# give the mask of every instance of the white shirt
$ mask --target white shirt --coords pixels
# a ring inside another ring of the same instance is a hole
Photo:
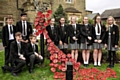
[[[76,24],[72,24],[75,28],[76,30]]]
[[[63,26],[64,26],[64,24],[60,25]]]
[[[8,27],[9,35],[9,40],[13,40],[14,38],[14,34],[12,33],[11,35],[10,29],[10,25],[11,27],[13,32],[13,26],[9,24],[8,23]]]
[[[113,23],[112,25],[108,25],[111,27],[113,27]]]
[[[53,27],[55,26],[51,25],[50,24],[51,30],[55,28]]]
[[[88,24],[83,24],[86,26],[88,26]]]
[[[95,25],[95,29],[96,35],[101,35],[101,26],[100,23]],[[99,27],[100,31],[100,33],[98,33],[98,27]],[[98,26],[98,25],[99,25],[99,26]]]
[[[26,21],[22,21],[22,35],[24,36],[27,36],[27,22]],[[24,22],[25,24],[25,35],[24,34]]]
[[[72,27],[73,25],[75,29],[74,34],[76,34],[76,24],[72,24]]]

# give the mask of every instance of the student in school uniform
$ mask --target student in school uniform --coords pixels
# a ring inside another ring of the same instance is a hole
[[[29,41],[29,35],[32,34],[32,28],[31,24],[27,21],[26,22],[27,16],[27,14],[25,13],[21,13],[21,20],[16,23],[16,32],[21,32],[22,34],[22,38],[24,43],[28,43]]]
[[[63,17],[61,17],[59,21],[58,29],[59,43],[59,47],[66,55],[67,52],[66,51],[68,47],[68,28],[66,24],[65,26],[65,18]]]
[[[53,18],[51,18],[50,23],[46,28],[46,29],[48,32],[48,34],[49,36],[56,46],[58,46],[58,42],[59,44],[58,39],[58,29],[56,25],[55,27],[55,19]]]
[[[2,29],[2,41],[5,52],[5,61],[4,65],[9,65],[10,61],[9,62],[10,49],[10,45],[13,40],[15,40],[15,31],[16,33],[15,26],[11,23],[13,23],[13,17],[8,17],[6,18],[7,24],[8,25],[5,25]],[[13,66],[12,63],[11,65]]]
[[[80,41],[80,25],[76,23],[76,16],[72,16],[71,19],[71,23],[68,27],[69,34],[70,38],[70,42],[69,47],[70,45],[72,58],[73,60],[74,58],[77,63],[78,56],[78,52]]]
[[[106,29],[106,39],[105,43],[106,41],[105,47],[107,48],[109,57],[109,65],[106,67],[113,68],[114,66],[115,59],[116,51],[118,48],[119,34],[119,29],[117,25],[116,26],[115,21],[113,17],[111,16],[109,16],[107,20]]]
[[[23,49],[24,49],[22,39],[22,34],[20,32],[16,32],[18,33],[15,33],[15,39],[17,40],[12,41],[10,47],[10,54],[11,62],[16,64],[16,65],[11,72],[12,75],[14,76],[18,76],[18,74],[22,69],[23,67],[26,63],[26,58],[24,56],[25,53]]]
[[[80,29],[81,35],[81,40],[80,38],[81,42],[80,49],[82,49],[82,54],[84,65],[86,68],[88,66],[89,62],[90,53],[90,49],[92,49],[92,28],[93,26],[88,23],[88,17],[84,17],[83,20],[83,24]]]
[[[93,48],[94,48],[93,52],[94,66],[96,67],[97,66],[101,66],[102,50],[102,49],[104,46],[104,42],[105,38],[106,30],[105,26],[101,24],[101,17],[100,16],[96,16],[95,21],[95,23],[93,27],[93,34],[92,32],[93,38]]]
[[[36,36],[32,34],[29,36],[30,41],[31,42],[27,44],[26,49],[26,53],[25,53],[27,64],[31,64],[29,66],[29,73],[33,73],[34,66],[36,63],[40,63],[41,62],[43,58],[38,52],[38,46],[36,44]]]

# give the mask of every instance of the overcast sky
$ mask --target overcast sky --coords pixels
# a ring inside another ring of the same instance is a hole
[[[86,10],[90,10],[94,12],[92,13],[102,13],[104,10],[109,9],[120,8],[120,0],[86,0]]]

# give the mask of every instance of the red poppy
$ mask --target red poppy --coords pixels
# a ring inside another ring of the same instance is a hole
[[[66,55],[68,56],[66,57],[71,58],[71,54],[70,53]]]
[[[47,39],[48,44],[49,43],[53,41],[51,39]]]
[[[38,17],[36,17],[35,20],[35,22],[38,22],[40,18]]]
[[[51,19],[48,19],[47,22],[50,23]]]
[[[51,70],[52,72],[56,72],[56,68],[52,67]]]
[[[49,52],[51,49],[52,51],[52,47],[48,47]]]
[[[46,18],[50,18],[50,14],[48,13],[44,16],[46,16]]]
[[[38,17],[39,15],[39,18],[42,14],[43,13],[39,11],[37,14]]]
[[[54,63],[52,63],[48,64],[52,67],[54,66]]]
[[[45,27],[49,25],[48,24],[46,21],[44,24]]]
[[[54,59],[53,62],[53,63],[57,63],[58,61],[58,59]]]
[[[63,53],[62,58],[66,58],[66,55],[64,54]]]
[[[66,70],[66,68],[64,67],[62,67],[62,71],[65,72]]]
[[[52,10],[48,10],[47,13],[52,14]]]
[[[36,32],[35,35],[38,36],[39,34],[40,33]]]
[[[42,30],[38,30],[38,32],[40,35],[43,31]]]
[[[54,64],[54,67],[57,68],[58,66],[58,64]]]
[[[37,30],[38,30],[42,27],[39,25],[38,25],[34,28]]]
[[[38,21],[36,21],[34,22],[35,28],[38,24]]]

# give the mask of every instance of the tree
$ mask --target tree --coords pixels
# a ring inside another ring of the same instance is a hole
[[[66,21],[64,22],[67,23],[68,23],[67,15],[66,15],[65,11],[62,6],[61,3],[58,8],[56,10],[52,16],[54,19],[55,17],[55,24],[58,25],[59,23],[60,18],[63,17],[64,17]]]

